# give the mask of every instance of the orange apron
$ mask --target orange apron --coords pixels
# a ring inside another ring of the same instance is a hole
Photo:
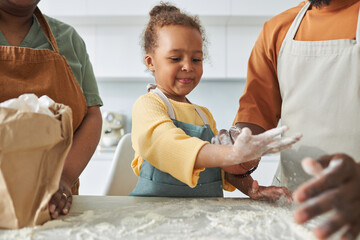
[[[46,20],[38,8],[36,8],[34,13],[40,24],[45,34],[53,49],[54,50],[44,49],[35,49],[12,46],[0,46],[0,102],[13,98],[16,98],[25,93],[34,93],[39,97],[43,95],[47,95],[56,102],[67,105],[72,109],[73,119],[73,127],[74,133],[80,125],[87,112],[87,106],[85,98],[81,89],[73,74],[71,69],[65,57],[60,55],[56,41]]]

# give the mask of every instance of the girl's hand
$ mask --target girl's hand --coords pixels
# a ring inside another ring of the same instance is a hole
[[[229,155],[229,160],[234,162],[234,164],[248,161],[252,160],[257,159],[266,154],[275,153],[291,148],[292,144],[296,143],[301,139],[302,135],[300,134],[290,137],[279,138],[278,136],[282,134],[289,129],[287,126],[282,126],[282,127],[269,130],[261,134],[257,135],[252,135],[251,130],[247,128],[243,128],[234,141],[233,150],[232,154]]]
[[[223,129],[218,132],[220,133],[211,140],[211,144],[226,145],[233,146],[232,153],[227,156],[227,161],[235,163],[233,165],[227,166],[223,166],[222,169],[227,172],[234,174],[242,174],[257,166],[262,156],[268,153],[275,153],[290,148],[295,143],[301,139],[301,134],[298,134],[292,137],[282,138],[276,137],[287,131],[288,127],[284,126],[283,127],[270,130],[258,135],[252,135],[250,129],[246,128],[240,129],[232,126],[229,131]]]
[[[57,191],[52,197],[49,203],[49,211],[52,219],[56,219],[60,214],[66,215],[69,211],[72,203],[72,197],[71,188],[62,178],[60,181],[59,188]]]
[[[288,203],[292,203],[292,194],[290,190],[289,191],[286,187],[282,187],[268,186],[270,187],[259,186],[258,181],[254,180],[251,188],[248,192],[248,196],[252,199],[256,200],[273,201],[278,201],[283,194],[286,198]]]

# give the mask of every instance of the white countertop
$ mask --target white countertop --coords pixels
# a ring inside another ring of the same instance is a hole
[[[294,223],[292,215],[293,206],[285,203],[280,204],[255,201],[249,199],[211,198],[206,199],[184,198],[158,198],[118,196],[114,197],[108,196],[74,196],[72,208],[69,214],[48,222],[41,226],[16,230],[0,230],[0,239],[87,239],[199,239],[306,239],[314,239],[310,230],[315,224],[311,223],[304,226]]]

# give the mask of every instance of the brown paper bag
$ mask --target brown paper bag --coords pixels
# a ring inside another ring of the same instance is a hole
[[[64,105],[55,103],[50,109],[54,112],[55,118],[45,114],[26,112],[13,109],[0,107],[0,228],[7,228],[12,229],[16,228],[29,227],[42,224],[50,219],[48,204],[51,197],[58,189],[61,175],[66,156],[71,146],[73,133],[72,126],[72,113],[70,108]]]

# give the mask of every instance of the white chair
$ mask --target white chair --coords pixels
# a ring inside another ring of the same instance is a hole
[[[110,172],[105,188],[104,195],[108,195],[117,196],[115,195],[125,196],[129,194],[133,190],[136,185],[138,177],[134,173],[131,167],[131,162],[134,157],[134,151],[132,147],[131,138],[131,134],[129,133],[123,136],[120,140],[117,146],[115,151],[114,156],[110,170]]]

